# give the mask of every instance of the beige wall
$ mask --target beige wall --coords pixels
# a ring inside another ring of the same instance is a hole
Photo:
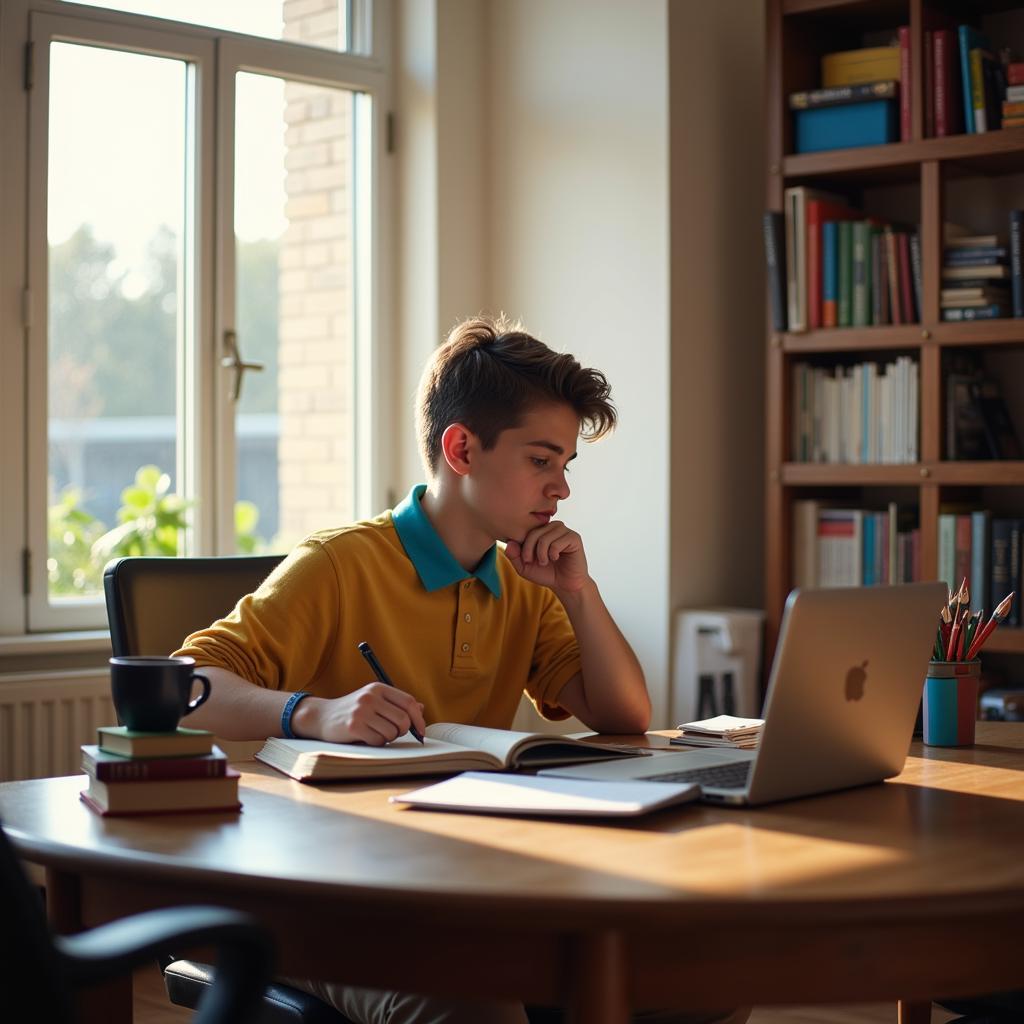
[[[761,603],[763,319],[761,72],[763,0],[706,5],[693,0],[485,0],[408,0],[398,6],[403,61],[415,60],[416,74],[402,73],[400,117],[414,144],[400,152],[402,228],[405,270],[416,276],[400,286],[405,368],[399,388],[410,395],[422,360],[454,319],[482,308],[517,315],[540,337],[609,373],[622,425],[611,438],[581,451],[565,518],[581,531],[603,595],[642,659],[656,704],[656,725],[666,726],[673,608],[682,606]],[[411,445],[403,449],[400,491],[418,470]],[[432,126],[429,141],[409,119],[424,113]]]

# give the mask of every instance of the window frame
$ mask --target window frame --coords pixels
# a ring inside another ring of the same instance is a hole
[[[0,137],[12,141],[0,154],[0,217],[11,229],[0,241],[0,435],[6,440],[0,448],[0,637],[106,628],[103,599],[54,606],[49,601],[47,574],[48,375],[46,170],[50,39],[155,54],[189,61],[194,67],[196,125],[194,173],[195,231],[188,248],[195,267],[195,304],[188,313],[195,342],[179,372],[179,426],[188,443],[178,445],[178,489],[204,500],[196,506],[187,554],[221,554],[233,552],[234,411],[227,392],[229,371],[220,365],[223,332],[234,325],[233,138],[234,74],[238,69],[355,90],[360,132],[368,144],[355,150],[353,189],[370,200],[356,204],[355,301],[355,504],[357,516],[370,515],[384,501],[392,457],[382,442],[382,431],[391,420],[386,378],[393,361],[392,338],[390,257],[392,176],[386,148],[393,87],[391,69],[392,0],[351,0],[349,7],[351,51],[341,52],[57,0],[4,0],[0,12]],[[24,80],[28,44],[32,44],[30,88]],[[372,38],[373,53],[359,53]]]

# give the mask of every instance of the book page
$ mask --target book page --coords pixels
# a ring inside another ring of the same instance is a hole
[[[522,768],[624,757],[639,754],[639,750],[584,741],[566,735],[522,732],[448,723],[437,723],[427,727],[427,736],[445,740],[470,748],[486,752],[500,759],[507,768]]]
[[[467,753],[466,747],[428,735],[422,745],[407,734],[384,746],[334,743],[313,739],[286,740],[278,738],[269,738],[264,747],[264,753],[286,753],[295,761],[305,758],[321,758],[344,763],[387,762],[394,764],[411,763],[426,760],[442,761],[452,757],[464,761]]]
[[[452,723],[436,723],[427,727],[425,735],[428,741],[441,741],[463,747],[487,752],[500,761],[502,765],[508,765],[516,748],[525,741],[531,740],[537,734]]]

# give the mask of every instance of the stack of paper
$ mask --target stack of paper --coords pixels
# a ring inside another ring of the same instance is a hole
[[[713,718],[687,723],[679,724],[680,736],[671,738],[670,743],[688,746],[715,747],[723,747],[735,749],[756,749],[764,723],[764,719],[749,719],[726,715],[720,715]]]

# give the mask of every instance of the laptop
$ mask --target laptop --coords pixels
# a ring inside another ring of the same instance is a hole
[[[700,783],[705,803],[752,806],[882,781],[902,771],[912,735],[942,605],[948,600],[944,582],[905,585],[794,590],[787,600],[765,702],[765,722],[757,750],[732,750],[710,748],[649,757],[544,769],[538,774],[613,781],[638,780]]]

